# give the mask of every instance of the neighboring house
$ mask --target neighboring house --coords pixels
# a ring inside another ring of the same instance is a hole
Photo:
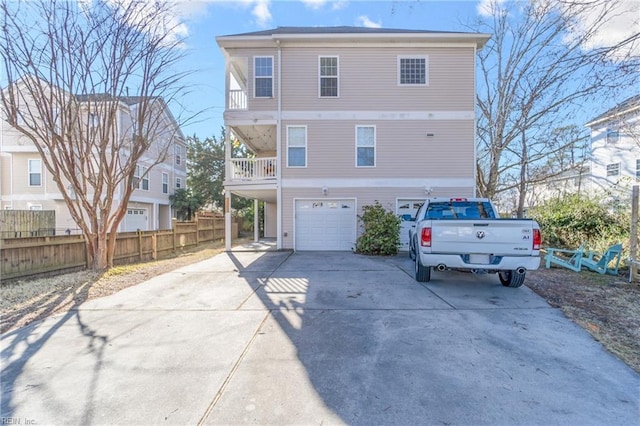
[[[475,196],[475,53],[490,39],[488,34],[346,27],[280,27],[272,30],[216,37],[226,59],[226,106],[224,117],[227,134],[246,145],[256,158],[230,158],[230,140],[226,141],[227,164],[225,186],[227,208],[230,195],[264,201],[264,236],[277,238],[277,248],[301,250],[352,250],[359,234],[358,219],[363,207],[376,201],[399,214],[414,215],[426,196]],[[401,237],[405,245],[407,232],[404,228]]]
[[[614,197],[628,197],[631,184],[637,184],[640,179],[640,95],[636,95],[624,101],[611,109],[589,121],[586,126],[590,128],[591,138],[590,172],[588,182],[591,193],[609,192]]]
[[[640,94],[626,100],[609,110],[590,120],[585,126],[590,129],[590,148],[585,164],[570,171],[565,172],[541,185],[536,185],[532,190],[531,206],[543,200],[556,197],[560,197],[566,194],[580,193],[592,196],[603,196],[606,200],[623,202],[630,197],[631,186],[640,183]]]
[[[56,234],[61,234],[68,230],[75,232],[80,231],[72,217],[52,175],[44,166],[42,159],[35,146],[30,140],[8,124],[3,117],[1,121],[0,156],[0,208],[7,210],[54,210],[56,217]],[[141,230],[170,229],[172,225],[171,220],[173,216],[169,198],[177,188],[184,188],[186,183],[186,150],[184,138],[174,118],[163,100],[158,100],[154,109],[157,113],[156,118],[167,129],[159,132],[158,143],[172,145],[168,158],[163,162],[152,167],[144,177],[148,167],[153,161],[150,157],[143,156],[137,166],[136,173],[139,178],[135,180],[136,188],[130,197],[126,215],[119,227],[120,232]],[[117,97],[118,104],[117,125],[118,132],[130,132],[132,128],[131,119],[141,101],[139,97]],[[80,102],[100,102],[106,95],[78,95],[74,98]],[[97,125],[97,116],[89,115],[89,126]],[[122,195],[122,187],[113,195],[117,201]],[[149,151],[150,156],[153,151],[153,146]],[[126,156],[127,152],[122,152],[121,156]],[[110,103],[113,98],[108,98]]]

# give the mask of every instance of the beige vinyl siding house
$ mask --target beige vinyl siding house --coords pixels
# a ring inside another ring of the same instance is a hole
[[[398,214],[412,214],[426,196],[475,196],[475,52],[490,38],[486,34],[336,27],[319,28],[281,27],[273,30],[218,37],[217,41],[226,58],[227,103],[224,118],[228,134],[225,189],[227,198],[238,196],[264,201],[265,237],[276,238],[278,248],[302,250],[352,250],[360,232],[357,218],[363,207],[377,201]],[[256,157],[244,159],[230,157],[230,138],[244,144]]]
[[[56,215],[55,234],[61,234],[68,231],[79,232],[78,227],[71,215],[60,191],[52,175],[46,168],[41,156],[32,142],[2,119],[0,147],[0,208],[7,210],[54,210]],[[183,137],[169,110],[164,106],[156,108],[157,117],[162,123],[163,130],[157,136],[158,145],[169,143],[180,148],[183,157],[177,163],[174,149],[165,161],[152,167],[154,152],[153,146],[149,151],[148,155],[140,160],[136,175],[139,179],[137,187],[131,195],[126,214],[119,228],[120,232],[157,229],[171,229],[173,215],[168,197],[175,192],[174,180],[179,179],[186,183],[186,150]],[[131,131],[132,126],[130,116],[135,113],[136,103],[133,98],[122,98],[120,102],[119,112],[116,119],[118,132],[125,134]],[[40,179],[39,184],[33,185],[35,177],[29,171],[35,163],[39,163]],[[122,187],[113,195],[117,200],[122,196]],[[118,154],[124,158],[129,154],[125,149]],[[66,187],[70,184],[62,178],[62,184]]]

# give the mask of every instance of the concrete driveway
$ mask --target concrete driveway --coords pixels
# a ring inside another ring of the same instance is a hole
[[[229,252],[158,277],[105,298],[87,302],[78,310],[2,335],[2,424],[162,424],[267,424],[454,425],[505,424],[626,425],[639,424],[640,376],[607,352],[587,334],[527,288],[503,288],[495,275],[478,276],[460,273],[432,273],[432,281],[424,286],[413,280],[409,257],[373,258],[346,253]]]

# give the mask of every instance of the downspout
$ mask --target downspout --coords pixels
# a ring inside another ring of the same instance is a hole
[[[277,50],[277,66],[278,70],[277,89],[277,120],[276,129],[277,135],[276,164],[277,184],[276,188],[277,194],[277,249],[279,250],[283,248],[282,240],[283,236],[282,225],[282,175],[281,134],[281,127],[282,105],[281,97],[282,93],[281,86],[282,81],[281,74],[281,51],[280,40],[276,40]]]
[[[474,84],[473,103],[474,121],[473,146],[473,150],[474,154],[473,159],[473,169],[474,173],[473,178],[473,197],[477,197],[477,143],[477,115],[476,111],[477,105],[477,79],[476,75],[477,71],[477,43],[474,47],[474,69],[473,67],[474,75]]]

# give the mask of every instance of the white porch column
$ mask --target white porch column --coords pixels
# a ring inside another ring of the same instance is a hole
[[[231,212],[231,193],[225,186],[224,195],[225,193],[224,202],[225,228],[225,251],[231,251],[232,238],[231,237],[232,233]],[[231,153],[230,130],[229,126],[225,126],[225,182],[228,182],[231,174]]]
[[[259,201],[258,199],[254,199],[254,242],[258,242],[259,240]]]
[[[225,214],[224,212],[225,218],[225,251],[231,251],[232,237],[232,232],[231,209],[231,194],[229,190],[225,190]]]

